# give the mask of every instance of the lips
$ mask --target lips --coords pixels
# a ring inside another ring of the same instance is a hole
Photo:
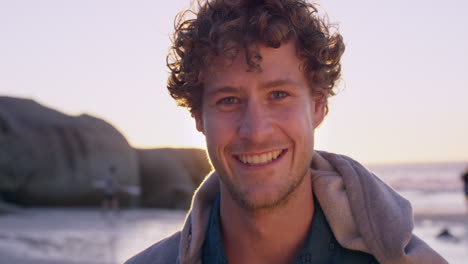
[[[281,156],[285,150],[274,150],[276,151],[272,151],[259,154],[247,154],[235,155],[235,158],[244,164],[253,166],[258,165],[263,165],[272,162]]]

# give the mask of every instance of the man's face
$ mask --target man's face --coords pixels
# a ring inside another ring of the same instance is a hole
[[[239,52],[232,64],[208,71],[205,75],[205,82],[201,115],[196,116],[197,129],[205,134],[210,159],[222,182],[221,187],[222,195],[228,194],[242,207],[250,210],[272,208],[287,200],[300,184],[308,172],[313,153],[314,129],[322,120],[324,115],[324,104],[316,100],[300,67],[300,60],[296,57],[294,42],[289,42],[276,49],[259,45],[259,52],[263,59],[261,63],[262,72],[247,72],[248,66],[243,52]]]

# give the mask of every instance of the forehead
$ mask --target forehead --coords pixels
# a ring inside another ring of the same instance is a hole
[[[249,71],[249,66],[246,61],[246,55],[244,50],[239,51],[236,57],[232,61],[222,58],[218,58],[217,62],[207,69],[204,75],[204,83],[205,89],[215,88],[221,86],[241,86],[250,81],[255,81],[270,82],[279,79],[290,79],[300,81],[304,81],[305,77],[301,69],[301,62],[296,54],[295,44],[291,41],[282,45],[278,48],[273,48],[263,45],[258,45],[258,51],[262,59],[260,63],[261,68],[261,72]]]

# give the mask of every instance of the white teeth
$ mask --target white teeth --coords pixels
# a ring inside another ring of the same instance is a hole
[[[273,159],[273,155],[271,152],[266,154],[266,157],[268,160],[272,160]]]
[[[256,155],[252,157],[253,162],[254,164],[258,164],[260,161],[261,156]]]
[[[278,157],[282,152],[282,150],[278,150],[276,151],[272,151],[270,152],[257,155],[238,155],[237,157],[242,163],[252,165],[256,165],[265,164],[270,162],[273,160],[277,159]]]

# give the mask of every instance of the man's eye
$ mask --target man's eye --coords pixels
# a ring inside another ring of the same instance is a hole
[[[271,99],[282,99],[288,96],[289,94],[287,92],[281,91],[272,91],[270,95]]]
[[[228,105],[235,104],[239,103],[239,99],[235,97],[231,96],[230,97],[226,97],[219,100],[216,104],[219,105]]]

